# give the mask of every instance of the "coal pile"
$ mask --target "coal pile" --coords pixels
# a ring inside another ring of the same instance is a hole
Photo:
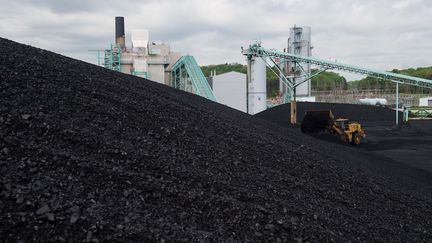
[[[306,113],[306,114],[301,125],[301,131],[304,132],[309,132],[316,133],[327,129],[330,125],[328,124],[332,124],[334,118],[332,113],[330,112],[332,111],[315,111],[312,113],[310,112]]]
[[[287,128],[294,132],[301,132],[301,126],[306,126],[305,130],[313,132],[306,134],[317,139],[346,146],[351,146],[325,130],[320,131],[326,121],[319,121],[314,123],[304,122],[305,113],[309,110],[317,111],[322,110],[329,110],[334,111],[335,117],[341,117],[360,122],[366,132],[367,136],[357,148],[361,150],[365,150],[370,155],[383,158],[391,163],[402,164],[432,173],[432,161],[430,158],[430,152],[432,148],[432,121],[428,120],[420,121],[409,121],[409,123],[402,123],[403,114],[399,111],[399,125],[395,126],[395,111],[384,107],[349,104],[325,103],[298,103],[298,104],[298,119],[301,125],[293,125],[289,123],[290,115],[290,105],[286,104],[272,108],[255,115],[255,117],[274,123]],[[322,125],[316,126],[317,123]]]
[[[377,122],[387,122],[387,124],[395,123],[395,111],[385,107],[350,104],[332,103],[310,102],[297,102],[297,111],[298,121],[301,122],[307,110],[331,110],[335,117],[336,118],[347,118],[352,121],[356,121],[364,123]],[[289,125],[290,117],[290,104],[283,104],[257,114],[254,116],[282,125]],[[399,118],[401,124],[402,122],[403,116],[402,112],[399,112]]]
[[[364,153],[318,141],[207,100],[200,97],[143,79],[115,72],[39,49],[0,39],[0,153],[0,238],[6,242],[156,242],[176,242],[267,241],[272,242],[339,241],[432,241],[432,198],[424,191],[430,191],[431,177],[409,167],[387,167],[386,161],[378,161]]]

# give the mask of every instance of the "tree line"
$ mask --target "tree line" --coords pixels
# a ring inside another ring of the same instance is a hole
[[[337,73],[330,71],[324,71],[311,79],[312,91],[319,91],[344,90],[369,90],[373,89],[378,90],[384,90],[393,92],[395,89],[395,83],[387,80],[378,79],[373,77],[366,77],[360,80],[352,81],[347,81],[344,77]],[[239,63],[224,64],[203,66],[201,68],[205,76],[209,77],[212,71],[216,71],[217,75],[232,71],[234,71],[246,74],[247,72],[247,66]],[[432,80],[432,67],[422,67],[418,68],[413,68],[400,70],[396,69],[392,70],[392,72],[406,75],[428,79]],[[279,88],[279,80],[276,74],[268,67],[266,73],[267,79],[267,90],[269,97],[277,95]],[[401,93],[431,93],[431,90],[415,86],[402,84],[398,86]],[[319,70],[313,69],[311,74],[315,74]],[[272,69],[276,72],[276,68]]]

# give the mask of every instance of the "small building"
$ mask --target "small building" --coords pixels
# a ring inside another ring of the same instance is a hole
[[[239,110],[243,112],[247,112],[247,95],[246,74],[241,73],[233,71],[226,73],[212,76],[208,78],[209,83],[217,100],[217,102],[235,109]]]
[[[419,101],[419,106],[432,106],[432,97],[423,97],[425,98],[420,98]]]

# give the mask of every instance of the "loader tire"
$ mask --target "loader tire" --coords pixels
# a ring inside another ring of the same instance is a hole
[[[353,134],[352,140],[351,144],[352,142],[352,145],[357,146],[361,144],[361,142],[362,138],[360,134],[356,132],[356,133]]]

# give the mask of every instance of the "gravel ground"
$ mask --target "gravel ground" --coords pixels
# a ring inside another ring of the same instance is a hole
[[[427,120],[419,121],[411,121],[407,124],[400,122],[398,126],[395,125],[395,111],[384,107],[357,105],[350,104],[318,103],[298,103],[299,117],[301,123],[303,114],[308,110],[331,110],[335,113],[335,117],[345,117],[354,120],[360,121],[366,131],[367,136],[358,148],[374,155],[379,158],[396,163],[400,163],[432,173],[432,161],[430,158],[430,151],[432,151],[432,121]],[[285,104],[262,112],[255,116],[259,118],[289,128],[294,131],[300,130],[299,126],[289,124],[290,108],[289,104]],[[307,134],[319,139],[339,144],[347,145],[338,138],[327,133],[320,133],[318,134]],[[402,117],[402,113],[398,113],[400,118]]]
[[[388,158],[394,161],[427,171],[432,173],[432,161],[431,157],[432,145],[432,121],[428,121],[410,121],[408,124],[397,127],[391,126],[385,126],[375,123],[369,124],[367,128],[368,132],[368,136],[366,142],[360,148],[369,152],[379,154]]]
[[[416,169],[394,165],[347,146],[340,146],[317,140],[293,130],[267,122],[193,95],[143,79],[115,72],[39,49],[0,38],[2,60],[0,58],[0,238],[6,242],[106,242],[223,242],[227,241],[252,242],[260,241],[281,242],[371,241],[376,242],[421,241],[432,241],[432,200],[429,193],[432,179]]]

